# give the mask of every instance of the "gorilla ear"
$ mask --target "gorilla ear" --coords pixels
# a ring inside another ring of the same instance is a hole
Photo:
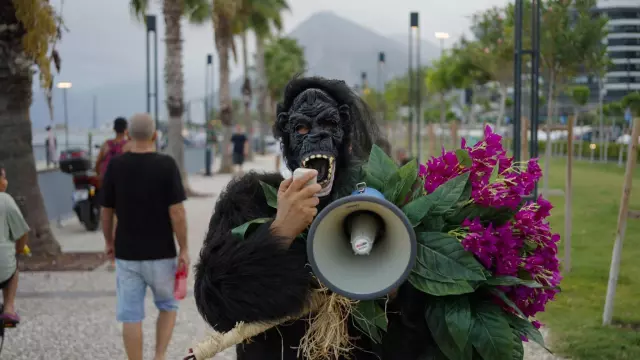
[[[339,113],[341,119],[343,124],[347,124],[350,123],[350,106],[346,104],[344,104],[338,107]]]
[[[277,125],[277,129],[282,133],[288,133],[289,116],[289,112],[278,112],[276,121]]]

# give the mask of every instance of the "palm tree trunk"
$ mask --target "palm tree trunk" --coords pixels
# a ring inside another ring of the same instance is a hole
[[[230,91],[229,54],[229,40],[221,36],[216,38],[216,47],[218,54],[220,67],[219,72],[220,116],[222,124],[225,126],[225,131],[222,146],[221,166],[218,173],[231,173],[232,169],[231,156],[229,149],[233,123],[233,106]]]
[[[260,153],[264,155],[266,151],[266,142],[265,137],[269,130],[268,128],[267,115],[267,90],[266,85],[265,62],[264,58],[265,54],[265,49],[264,38],[256,33],[256,59],[257,81],[257,87],[258,95],[257,104],[260,127],[261,127],[260,134]]]
[[[247,131],[247,135],[249,139],[249,143],[247,159],[249,161],[253,161],[253,128],[251,118],[251,112],[250,108],[251,102],[251,95],[249,98],[245,99],[244,108],[244,121]],[[243,69],[244,73],[245,83],[250,84],[249,79],[248,51],[247,46],[247,31],[244,31],[241,36],[242,41],[243,61]]]
[[[169,154],[173,157],[181,172],[183,185],[187,193],[191,193],[185,168],[184,153],[184,142],[182,134],[183,130],[184,98],[184,78],[182,66],[182,50],[181,27],[180,21],[184,5],[182,0],[164,0],[163,7],[163,15],[165,23],[165,44],[166,48],[165,59],[165,70],[166,102],[168,110],[169,119],[168,134],[168,146]]]
[[[446,122],[446,105],[444,95],[443,91],[442,93],[441,91],[439,95],[440,97],[440,125],[439,123],[440,131],[440,147],[445,147],[445,136],[446,130],[445,132]],[[436,154],[431,154],[431,156],[436,156]]]
[[[5,169],[9,184],[7,191],[18,203],[30,228],[28,243],[34,253],[38,253],[54,255],[60,253],[61,249],[50,228],[48,219],[39,185],[32,143],[32,126],[29,113],[29,108],[32,101],[32,71],[29,64],[25,63],[21,36],[10,37],[10,30],[0,42],[0,72],[0,160]]]
[[[506,109],[506,107],[507,87],[502,84],[501,83],[499,89],[500,97],[500,101],[499,112],[496,121],[496,132],[500,132],[502,124]]]

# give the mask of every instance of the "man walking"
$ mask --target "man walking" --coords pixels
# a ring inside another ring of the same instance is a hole
[[[46,161],[47,169],[51,165],[55,165],[57,161],[56,157],[57,151],[57,140],[51,126],[47,126],[46,129],[47,133],[47,137],[45,140],[45,147]]]
[[[6,322],[10,322],[16,324],[20,322],[20,318],[15,309],[15,300],[18,284],[18,272],[16,258],[16,253],[22,253],[28,237],[29,228],[18,206],[12,197],[5,192],[8,185],[5,169],[0,164],[0,288],[3,294],[3,309],[1,310],[0,319]]]
[[[180,248],[177,267],[187,270],[190,264],[187,241],[186,217],[183,202],[186,198],[179,170],[173,158],[156,152],[154,141],[157,135],[154,122],[149,114],[136,114],[130,119],[129,134],[131,141],[128,151],[110,161],[105,172],[102,191],[102,223],[108,257],[115,257],[116,268],[117,320],[123,323],[123,336],[126,353],[130,360],[143,360],[142,321],[144,317],[144,300],[147,285],[152,290],[156,307],[160,311],[156,327],[155,360],[164,360],[175,322],[178,305],[173,293],[176,270],[176,252],[174,233]],[[114,240],[114,212],[118,219]]]

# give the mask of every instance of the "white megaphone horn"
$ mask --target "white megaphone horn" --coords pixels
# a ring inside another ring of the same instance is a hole
[[[380,192],[361,183],[351,195],[332,202],[321,211],[312,224],[307,237],[307,255],[314,273],[322,283],[334,292],[354,300],[368,300],[381,297],[396,289],[406,280],[415,264],[417,248],[416,235],[408,219],[398,207],[385,199]]]

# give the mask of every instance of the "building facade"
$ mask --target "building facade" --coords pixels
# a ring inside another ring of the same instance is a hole
[[[599,0],[597,6],[597,11],[609,18],[608,26],[609,32],[606,40],[607,44],[608,55],[612,63],[607,72],[604,83],[604,96],[605,102],[618,101],[630,92],[640,91],[640,0]]]

